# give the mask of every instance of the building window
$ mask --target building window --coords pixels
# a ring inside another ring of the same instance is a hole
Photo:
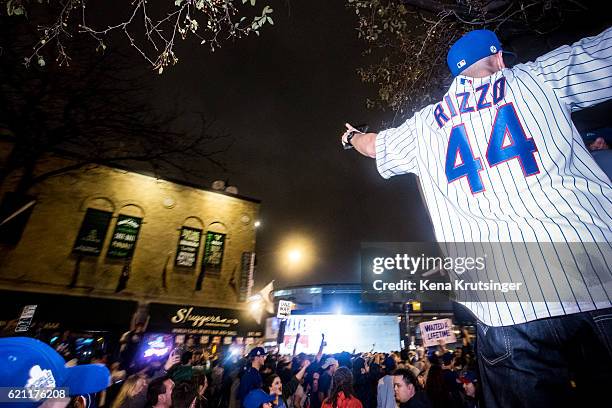
[[[88,208],[86,212],[74,245],[73,250],[74,253],[88,255],[98,255],[101,253],[104,242],[112,216],[111,212],[90,208]]]
[[[137,240],[139,231],[142,224],[142,218],[120,214],[118,217],[109,248],[106,257],[118,259],[128,259],[132,258]]]
[[[175,261],[175,265],[181,267],[194,268],[196,265],[198,253],[200,247],[202,232],[203,230],[184,226],[181,229],[177,249]]]

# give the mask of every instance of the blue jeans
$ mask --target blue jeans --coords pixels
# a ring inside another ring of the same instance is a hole
[[[590,402],[594,402],[609,401],[612,389],[612,308],[538,320],[512,326],[490,327],[478,322],[477,349],[483,397],[486,408],[509,407],[578,407]]]

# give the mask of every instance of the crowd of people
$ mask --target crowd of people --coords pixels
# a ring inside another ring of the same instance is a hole
[[[140,408],[331,408],[478,407],[479,396],[476,361],[469,334],[465,330],[460,346],[452,350],[442,343],[438,347],[398,351],[386,353],[362,352],[324,354],[326,343],[323,335],[317,355],[298,354],[282,355],[259,346],[253,348],[245,355],[229,351],[213,355],[187,343],[176,347],[165,357],[144,361],[135,355],[139,330],[127,333],[122,340],[122,352],[115,362],[106,355],[94,355],[89,364],[77,365],[76,359],[71,359],[65,341],[57,342],[54,347],[35,339],[14,337],[0,340],[0,360],[10,362],[0,372],[0,387],[21,387],[51,384],[68,392],[63,406],[77,407]],[[37,404],[47,408],[45,399]]]

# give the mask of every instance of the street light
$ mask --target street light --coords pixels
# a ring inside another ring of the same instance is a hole
[[[296,263],[300,261],[302,257],[302,254],[300,250],[298,249],[292,249],[294,250],[290,250],[288,256],[289,260],[293,263]]]
[[[315,264],[315,249],[311,239],[303,235],[294,234],[285,238],[280,245],[278,264],[279,269],[289,275],[294,276],[297,274],[308,271]]]
[[[254,226],[255,228],[259,228],[261,226],[261,222],[258,220],[254,222]]]

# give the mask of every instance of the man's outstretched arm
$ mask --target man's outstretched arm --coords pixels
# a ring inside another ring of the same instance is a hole
[[[347,139],[352,132],[355,132],[351,138],[350,142],[353,146],[358,152],[367,157],[376,158],[376,141],[377,133],[364,133],[360,132],[348,123],[345,124],[347,130],[342,134],[341,139],[342,143],[345,144],[348,142]]]
[[[573,112],[612,99],[612,26],[597,35],[592,37],[584,38],[570,46],[562,46],[538,58],[533,62],[525,64],[540,78],[549,85],[561,100],[568,104]]]

